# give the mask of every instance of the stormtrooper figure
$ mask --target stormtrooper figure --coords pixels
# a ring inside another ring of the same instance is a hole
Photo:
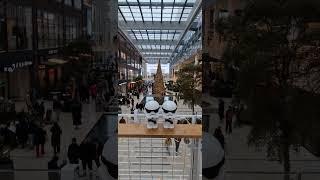
[[[160,106],[158,102],[154,100],[149,100],[145,105],[146,116],[147,124],[147,128],[150,129],[154,129],[158,128],[158,126],[157,121],[159,117],[158,113],[160,108]]]
[[[175,113],[177,109],[177,106],[175,102],[168,100],[164,102],[162,106],[163,112],[164,121],[163,125],[165,129],[170,129],[174,128],[174,125]]]

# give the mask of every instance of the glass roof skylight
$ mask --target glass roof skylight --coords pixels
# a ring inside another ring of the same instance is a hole
[[[146,60],[164,56],[167,58],[171,56],[189,20],[190,19],[195,8],[195,4],[197,0],[118,0],[118,9],[119,25],[122,30],[127,32],[127,34],[138,48],[144,55]]]

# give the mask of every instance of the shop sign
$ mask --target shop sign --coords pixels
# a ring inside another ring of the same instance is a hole
[[[49,50],[48,53],[49,55],[53,54],[57,54],[58,53],[58,49],[52,49],[54,50]]]
[[[24,61],[22,62],[18,62],[14,64],[13,64],[10,66],[4,67],[4,72],[12,72],[17,68],[21,68],[27,66],[32,65],[32,61]]]
[[[39,53],[41,55],[53,55],[58,53],[59,51],[59,49],[55,48],[54,49],[50,49],[40,50]]]
[[[44,65],[39,65],[38,68],[41,69],[45,69],[47,67]]]

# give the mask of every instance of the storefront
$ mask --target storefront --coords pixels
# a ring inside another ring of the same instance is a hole
[[[31,74],[30,68],[33,62],[32,59],[32,51],[22,51],[24,52],[2,53],[0,55],[0,60],[1,58],[0,65],[0,96],[11,99],[17,99],[19,100],[24,99],[28,91],[30,90]]]
[[[48,95],[49,91],[60,89],[62,88],[63,84],[63,77],[64,65],[68,62],[64,60],[63,59],[59,54],[59,49],[55,48],[53,49],[39,50],[38,53],[39,62],[38,69],[38,76],[40,88],[40,91],[42,95]]]

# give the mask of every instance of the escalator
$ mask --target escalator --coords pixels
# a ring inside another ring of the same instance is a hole
[[[119,178],[118,177],[118,159],[117,152],[118,154],[117,135],[118,113],[104,113],[100,118],[94,126],[87,135],[84,140],[95,141],[104,144],[101,160],[102,161],[102,165],[100,169],[100,175],[102,179],[110,179],[110,180]]]

